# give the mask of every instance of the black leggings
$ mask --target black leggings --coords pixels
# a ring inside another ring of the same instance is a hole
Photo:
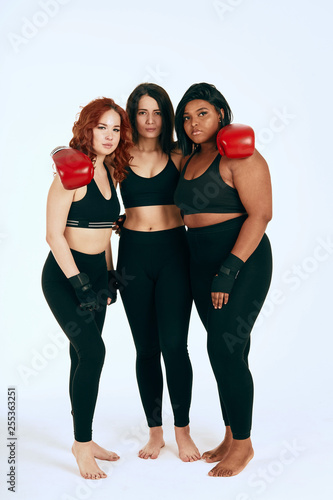
[[[117,269],[120,275],[126,276],[126,283],[120,289],[121,295],[132,333],[137,353],[136,368],[138,386],[147,421],[149,427],[162,426],[161,408],[163,384],[161,364],[161,352],[165,363],[167,382],[176,426],[183,427],[189,424],[189,409],[191,400],[192,378],[192,370],[187,349],[188,328],[192,304],[189,273],[189,254],[185,226],[169,230],[150,232],[135,231],[122,227],[119,246]]]
[[[234,439],[245,439],[249,437],[252,423],[253,389],[253,382],[248,363],[248,355],[250,347],[250,333],[265,299],[270,285],[272,270],[272,258],[269,240],[266,233],[256,249],[243,266],[234,285],[229,297],[229,302],[220,309],[214,309],[211,298],[211,286],[212,280],[224,259],[228,256],[234,245],[246,216],[242,216],[222,223],[200,228],[191,228],[187,231],[191,255],[191,280],[193,296],[200,318],[207,331],[207,348],[212,368],[217,382],[223,417],[225,425],[230,425]]]
[[[103,303],[98,311],[83,311],[79,308],[79,304],[73,288],[57,263],[51,251],[46,260],[42,274],[42,286],[45,298],[51,310],[70,342],[70,353],[71,363],[69,388],[74,424],[74,434],[77,441],[84,442],[92,440],[92,422],[98,391],[99,381],[105,357],[105,347],[101,336],[106,310],[105,299],[100,301]],[[107,289],[107,275],[105,253],[90,255],[71,250],[75,261],[80,271],[88,275],[95,293],[99,293],[102,300],[102,290]]]

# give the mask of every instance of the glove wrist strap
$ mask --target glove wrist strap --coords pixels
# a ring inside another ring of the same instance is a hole
[[[244,261],[243,261],[235,255],[230,253],[228,257],[225,259],[218,272],[218,274],[226,275],[235,279],[236,279],[241,269],[244,264]]]
[[[75,290],[79,288],[83,291],[89,290],[91,287],[90,280],[89,282],[89,277],[84,273],[80,273],[76,275],[69,278],[69,281]]]

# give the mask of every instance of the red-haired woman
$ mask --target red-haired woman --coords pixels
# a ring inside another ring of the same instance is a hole
[[[114,461],[119,459],[117,454],[106,450],[92,441],[92,422],[97,396],[100,376],[104,361],[105,347],[101,336],[107,305],[115,301],[114,290],[109,290],[108,279],[108,271],[113,269],[110,239],[112,231],[111,227],[119,214],[119,203],[114,185],[124,177],[124,169],[130,159],[129,149],[132,143],[128,140],[130,127],[126,113],[110,98],[98,98],[82,108],[78,118],[73,127],[73,137],[70,143],[71,147],[84,153],[91,159],[94,165],[94,176],[89,184],[78,189],[68,190],[64,188],[58,175],[56,175],[50,188],[47,203],[47,232],[46,239],[51,249],[44,266],[42,276],[42,286],[45,297],[51,310],[70,342],[71,367],[70,372],[70,395],[74,425],[74,433],[75,439],[72,450],[77,461],[82,477],[89,479],[99,479],[107,476],[98,466],[95,459]]]

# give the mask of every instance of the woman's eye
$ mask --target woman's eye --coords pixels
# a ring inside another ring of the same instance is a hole
[[[106,128],[103,126],[98,126],[98,129],[100,129],[104,130]]]
[[[183,119],[183,121],[186,121],[190,118],[188,116],[184,116]]]
[[[114,132],[120,132],[120,129],[118,128],[113,129]]]
[[[207,114],[208,113],[204,111],[200,113],[199,112],[199,116],[203,116]]]

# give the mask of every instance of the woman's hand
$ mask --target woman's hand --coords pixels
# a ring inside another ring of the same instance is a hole
[[[215,309],[221,309],[223,305],[225,305],[228,303],[229,297],[238,275],[244,263],[243,261],[233,254],[229,254],[222,264],[218,272],[214,277],[212,281],[211,292],[213,305]]]
[[[117,299],[117,291],[119,287],[117,280],[117,273],[116,271],[112,269],[113,270],[108,270],[108,288],[107,292],[108,296],[107,301],[107,305],[109,305],[115,303]]]
[[[120,235],[121,231],[121,229],[124,223],[126,218],[126,214],[123,214],[119,216],[115,223],[113,227],[113,232],[114,230],[115,234]]]
[[[212,292],[211,295],[213,306],[216,309],[221,309],[223,305],[225,305],[228,303],[229,299],[229,293],[216,292]]]

